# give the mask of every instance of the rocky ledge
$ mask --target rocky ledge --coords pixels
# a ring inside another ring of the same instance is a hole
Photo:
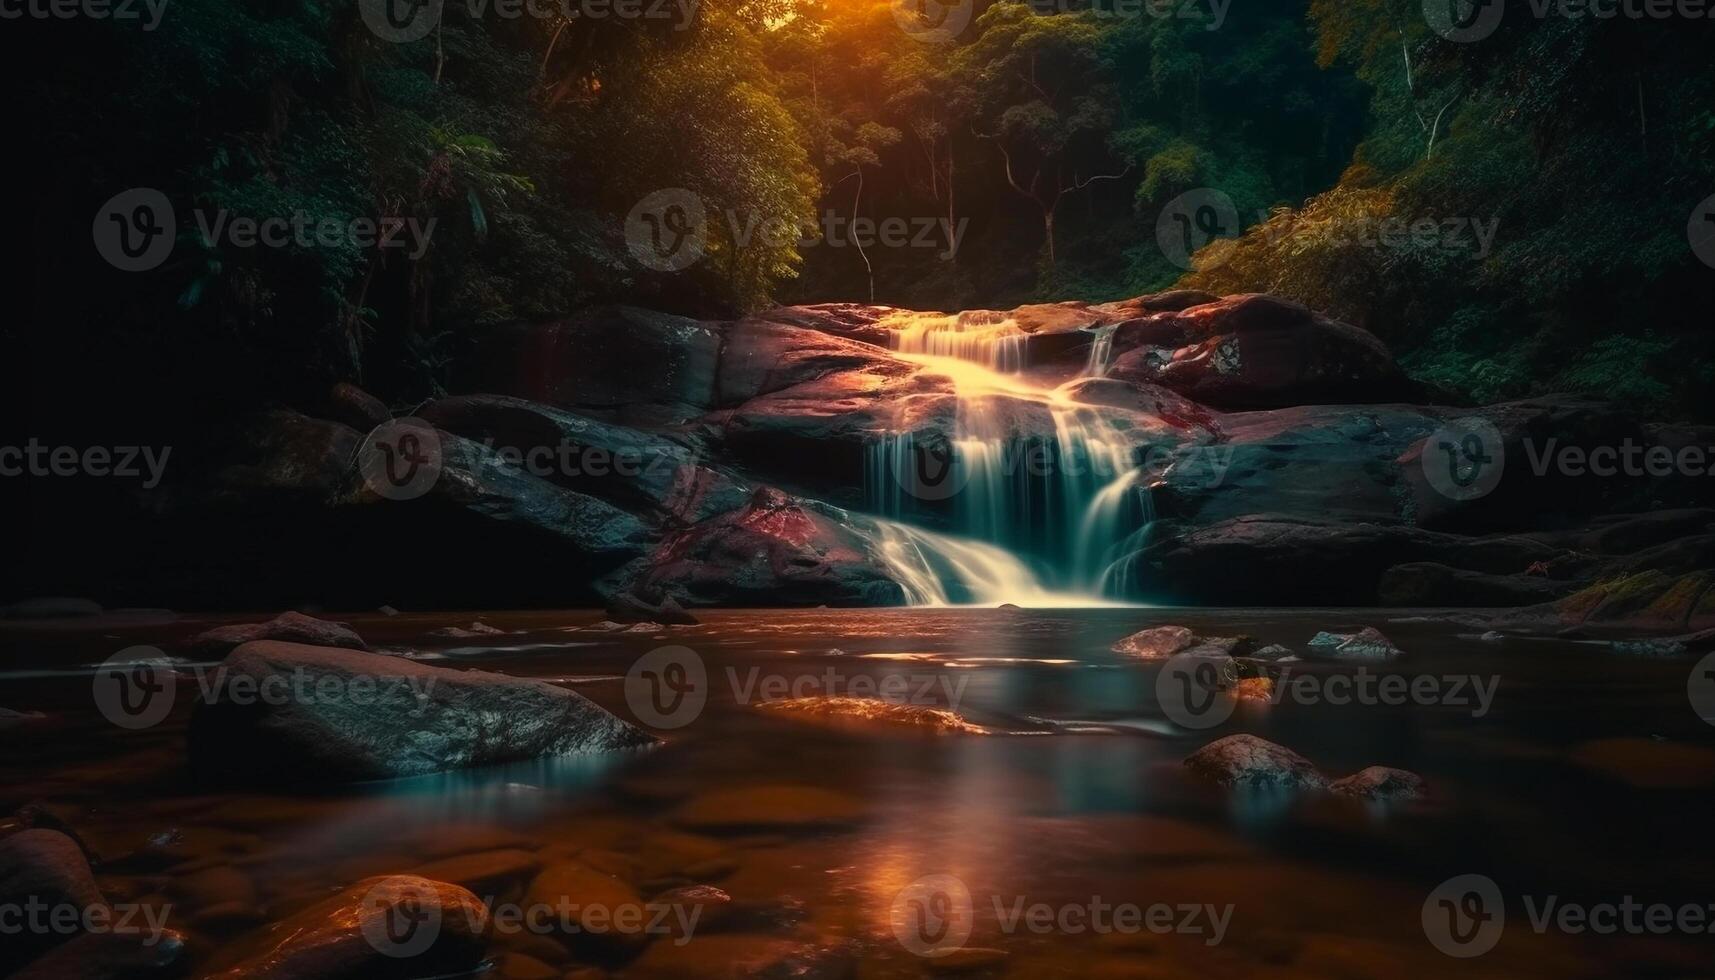
[[[1055,405],[1001,390],[983,400],[989,429],[1022,447],[1055,439],[1064,407],[1141,461],[1156,521],[1119,560],[1134,594],[1185,603],[1537,607],[1567,624],[1644,622],[1684,631],[1715,625],[1715,481],[1676,468],[1603,477],[1542,461],[1562,449],[1641,446],[1672,453],[1715,445],[1715,431],[1653,424],[1620,405],[1564,395],[1479,407],[1445,405],[1408,379],[1374,335],[1272,296],[1216,297],[1181,291],[1110,304],[1067,303],[946,315],[847,304],[786,308],[733,321],[700,321],[629,308],[596,309],[562,321],[496,328],[465,361],[458,394],[407,411],[438,448],[439,478],[404,502],[363,478],[365,428],[390,422],[386,407],[346,384],[320,404],[261,414],[192,482],[175,486],[159,507],[185,547],[180,575],[203,584],[228,578],[264,595],[308,575],[340,605],[726,605],[886,606],[908,598],[875,522],[874,458],[882,445],[948,446],[961,406],[949,375],[897,351],[901,337],[931,325],[977,331],[1005,323],[1033,381],[1055,391]],[[1443,493],[1447,425],[1481,423],[1506,466],[1487,494]],[[1095,346],[1107,345],[1104,377],[1081,376]],[[951,528],[950,509],[925,502],[923,523]],[[163,555],[158,575],[171,580],[175,558]]]

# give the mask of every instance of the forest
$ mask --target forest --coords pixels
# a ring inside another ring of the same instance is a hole
[[[113,391],[166,366],[200,365],[205,381],[176,408],[295,399],[350,379],[401,405],[437,394],[463,349],[496,325],[616,302],[712,318],[788,303],[851,301],[944,311],[1062,300],[1109,301],[1174,287],[1281,294],[1368,329],[1390,345],[1413,376],[1457,404],[1553,391],[1599,392],[1653,411],[1696,416],[1708,377],[1710,271],[1687,245],[1688,222],[1715,186],[1715,80],[1706,69],[1710,23],[1511,12],[1480,39],[1459,35],[1415,0],[971,1],[731,0],[531,2],[371,0],[176,0],[130,17],[41,24],[13,87],[25,127],[44,135],[43,158],[29,161],[33,312],[85,327],[71,335],[25,337],[38,352],[107,351]],[[88,216],[131,187],[159,190],[179,217],[170,258],[143,274],[114,268],[90,250]],[[697,261],[682,268],[647,268],[627,245],[628,214],[668,189],[704,207]],[[432,229],[408,247],[386,235],[288,235],[278,247],[244,247],[230,222]],[[1454,18],[1483,10],[1451,0]]]

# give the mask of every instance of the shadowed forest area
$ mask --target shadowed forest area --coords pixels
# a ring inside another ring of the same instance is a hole
[[[397,404],[435,395],[463,348],[496,325],[615,301],[710,317],[792,302],[867,301],[923,309],[1004,308],[1030,301],[1118,299],[1182,284],[1219,293],[1272,291],[1371,330],[1449,399],[1492,400],[1551,390],[1599,392],[1673,415],[1695,414],[1707,377],[1709,271],[1687,246],[1687,219],[1715,186],[1715,80],[1708,71],[1709,23],[1512,14],[1479,41],[1448,40],[1412,0],[1029,4],[1006,1],[927,11],[861,0],[644,3],[633,17],[590,16],[576,7],[447,2],[427,35],[399,44],[367,26],[357,3],[329,0],[174,0],[157,22],[85,19],[35,25],[14,95],[28,131],[44,134],[21,207],[32,213],[32,313],[80,330],[21,338],[41,355],[101,351],[77,385],[121,400],[137,375],[199,365],[198,408],[324,392],[330,380],[356,380]],[[210,236],[189,214],[434,220],[421,247],[388,249],[339,242],[242,249]],[[116,192],[156,187],[181,215],[171,261],[143,276],[114,270],[91,251],[85,219]],[[625,247],[625,215],[661,188],[688,188],[708,207],[708,256],[692,268],[663,274],[639,267]],[[1198,223],[1195,262],[1176,263],[1157,239],[1172,201],[1214,191],[1237,219]],[[856,249],[832,241],[853,218],[901,221],[913,245]],[[756,233],[771,224],[821,229],[807,238]],[[1427,221],[1439,233],[1377,237]]]

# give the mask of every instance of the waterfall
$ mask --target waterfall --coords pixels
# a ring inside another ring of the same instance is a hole
[[[1097,378],[1105,377],[1107,370],[1112,358],[1113,340],[1119,324],[1109,324],[1093,328],[1094,335],[1084,373],[1084,377]]]
[[[950,444],[925,446],[914,432],[891,434],[870,444],[865,487],[871,508],[884,518],[875,545],[914,605],[1007,602],[1025,605],[1091,604],[1132,587],[1124,547],[1153,519],[1152,506],[1133,459],[1138,437],[1115,426],[1108,411],[1074,401],[1065,391],[1026,377],[1028,336],[1007,313],[972,311],[956,315],[909,314],[889,323],[898,356],[951,379],[958,402]],[[1082,377],[1101,376],[1110,359],[1114,327],[1097,327]],[[1036,435],[1019,435],[1021,412],[1052,423],[1052,430],[1035,423]],[[954,536],[921,529],[926,520],[952,529]]]

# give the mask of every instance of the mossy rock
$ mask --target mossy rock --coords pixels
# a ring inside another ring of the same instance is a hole
[[[1667,625],[1680,626],[1689,622],[1700,600],[1706,598],[1712,578],[1708,572],[1695,572],[1681,577],[1645,609],[1641,615],[1642,619],[1659,621]]]

